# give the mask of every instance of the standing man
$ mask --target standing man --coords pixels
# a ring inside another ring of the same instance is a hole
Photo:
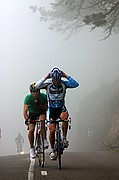
[[[58,119],[56,118],[60,118],[63,120],[67,120],[69,115],[68,112],[68,111],[65,105],[65,99],[66,89],[69,88],[75,88],[79,86],[79,83],[75,81],[72,77],[67,75],[57,67],[54,67],[51,71],[50,73],[49,73],[35,84],[36,89],[37,88],[46,89],[49,106],[49,118],[51,118],[54,120]],[[50,145],[52,150],[50,154],[51,161],[56,159],[56,154],[54,149],[55,137],[55,122],[52,123],[50,123],[49,128],[50,133],[49,135]],[[68,147],[67,134],[68,126],[68,122],[64,122],[63,124],[62,122],[62,129],[63,139],[64,148],[66,148]],[[62,80],[61,78],[65,78],[67,80]],[[49,78],[51,78],[52,79],[48,81]]]
[[[44,147],[47,148],[48,148],[49,145],[46,138],[45,127],[45,122],[47,109],[48,105],[47,102],[47,98],[46,94],[42,93],[41,93],[39,88],[35,87],[35,83],[34,83],[29,86],[30,91],[30,94],[27,95],[24,100],[24,104],[23,113],[25,121],[25,124],[28,125],[28,120],[36,120],[38,119],[44,121],[44,123],[41,123],[42,137],[43,135],[44,143]],[[36,156],[34,146],[34,137],[35,123],[30,123],[29,128],[28,137],[30,145],[30,156],[31,158],[35,158]]]
[[[17,146],[17,153],[19,153],[20,154],[23,150],[24,139],[22,135],[20,134],[22,133],[18,133],[17,137],[15,138],[15,142]]]

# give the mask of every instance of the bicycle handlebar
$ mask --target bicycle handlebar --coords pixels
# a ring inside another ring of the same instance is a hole
[[[37,123],[44,122],[44,120],[40,120],[38,119],[34,120],[30,120],[29,118],[28,123]]]
[[[49,122],[51,123],[52,122],[60,123],[58,122],[68,122],[69,124],[69,131],[71,128],[71,120],[70,116],[67,120],[63,120],[60,118],[58,118],[54,120],[51,118],[48,120],[46,121]]]
[[[27,131],[28,129],[29,131],[29,127],[30,123],[41,123],[39,122],[44,123],[44,120],[38,120],[40,119],[32,120],[28,119]]]
[[[69,129],[71,129],[71,118],[66,119],[68,120],[63,120],[60,118],[58,118],[54,120],[51,118],[48,120],[46,118],[45,122],[44,120],[35,119],[37,120],[30,120],[29,118],[28,123],[27,127],[28,126],[27,130],[29,130],[29,127],[30,123],[39,123],[42,122],[40,123],[44,122],[48,123],[49,122],[58,122],[56,123],[61,122],[68,122],[69,124]]]
[[[51,119],[47,120],[47,122],[54,122],[52,121],[57,122],[71,122],[71,118],[65,119],[67,120],[63,120],[60,118],[55,119],[49,118]]]
[[[55,119],[51,119],[53,118],[50,119],[46,121],[49,122],[68,122],[68,120],[63,120],[59,118]]]

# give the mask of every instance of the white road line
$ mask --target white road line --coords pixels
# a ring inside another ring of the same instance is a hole
[[[44,175],[42,176],[47,175],[48,175],[47,171],[41,171],[41,175]]]
[[[28,180],[34,180],[34,169],[35,163],[35,159],[30,158],[30,164],[28,174]]]

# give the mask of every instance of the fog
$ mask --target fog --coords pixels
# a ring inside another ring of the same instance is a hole
[[[79,125],[79,132],[80,130],[80,114],[79,112],[81,100],[85,98],[88,94],[92,93],[99,88],[100,82],[113,83],[119,76],[119,49],[119,35],[114,34],[104,41],[99,41],[103,36],[102,29],[90,32],[88,28],[81,30],[79,34],[65,41],[65,35],[48,30],[48,24],[39,21],[39,13],[33,13],[29,7],[37,2],[32,0],[22,0],[18,1],[10,0],[0,1],[0,74],[1,91],[0,96],[0,127],[2,131],[0,142],[0,155],[7,155],[16,154],[16,148],[15,139],[19,131],[25,139],[24,150],[27,153],[29,149],[26,126],[24,125],[23,110],[23,104],[24,98],[29,92],[28,88],[30,83],[37,81],[49,72],[53,66],[57,66],[69,75],[70,75],[80,83],[80,87],[67,90],[66,105],[72,118],[72,130],[68,133],[70,144],[69,151],[81,150],[77,148],[76,143],[78,143],[80,148],[80,141],[78,137],[78,133],[76,126]],[[45,2],[42,0],[40,5],[49,6],[49,1]],[[83,114],[86,114],[85,110]]]

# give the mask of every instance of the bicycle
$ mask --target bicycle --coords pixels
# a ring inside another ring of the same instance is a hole
[[[56,124],[55,137],[55,141],[54,148],[57,155],[58,161],[58,166],[59,170],[61,170],[62,164],[62,160],[61,155],[62,155],[65,148],[64,148],[61,136],[61,123],[64,122],[68,122],[69,129],[71,129],[71,118],[68,118],[68,120],[63,120],[59,118],[55,120],[50,119],[49,122],[55,122]]]
[[[36,120],[28,120],[28,126],[27,131],[29,128],[29,124],[32,123],[36,123],[36,127],[35,132],[36,132],[35,137],[35,147],[36,157],[38,161],[38,165],[42,167],[44,167],[45,161],[45,151],[44,144],[44,140],[42,136],[41,129],[41,123],[43,123],[47,124],[43,121],[38,119]],[[45,132],[47,130],[46,126],[45,128]]]

